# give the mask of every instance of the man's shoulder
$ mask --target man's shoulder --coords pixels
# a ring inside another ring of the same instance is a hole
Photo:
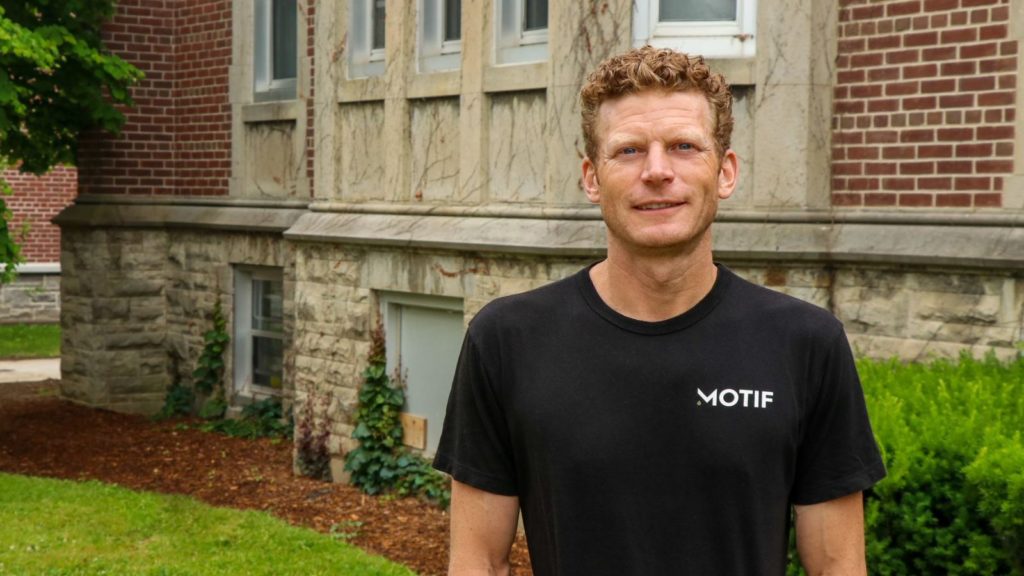
[[[475,315],[470,323],[470,330],[477,333],[500,329],[541,327],[546,323],[554,320],[570,306],[579,292],[577,275],[570,276],[521,293],[499,297],[489,302]]]
[[[842,323],[828,310],[817,305],[788,294],[754,283],[733,273],[733,296],[730,307],[738,316],[749,322],[764,322],[776,328],[787,329],[809,335],[826,338],[835,335],[843,330]]]

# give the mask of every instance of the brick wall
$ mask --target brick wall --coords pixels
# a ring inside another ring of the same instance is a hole
[[[120,0],[115,17],[103,30],[107,47],[141,69],[147,75],[132,91],[136,106],[125,111],[127,123],[117,138],[100,132],[84,135],[79,148],[80,187],[81,193],[214,195],[227,194],[230,171],[230,105],[228,92],[231,55],[231,6],[229,0]]]
[[[11,184],[14,194],[3,198],[13,214],[11,229],[16,238],[24,223],[28,223],[28,232],[26,237],[19,240],[24,258],[30,263],[55,263],[60,261],[60,229],[49,222],[57,213],[73,201],[77,190],[76,172],[74,168],[58,167],[46,175],[39,177],[10,170],[4,171],[4,178]]]
[[[1009,0],[840,0],[839,49],[833,123],[833,203],[839,206],[969,207],[1001,207],[1004,176],[1012,173],[1017,61],[1017,42],[1008,39]]]

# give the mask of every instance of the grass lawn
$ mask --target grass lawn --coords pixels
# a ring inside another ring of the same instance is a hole
[[[414,575],[409,569],[368,554],[344,542],[344,536],[334,537],[295,527],[263,513],[209,507],[186,497],[136,492],[96,482],[75,482],[0,474],[0,575],[40,574],[53,576],[88,575],[301,575],[331,574],[352,575]]]
[[[0,324],[0,359],[46,358],[60,356],[60,341],[61,335],[60,326],[55,324],[16,324],[6,325]]]

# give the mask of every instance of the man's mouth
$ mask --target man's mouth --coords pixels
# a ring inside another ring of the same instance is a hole
[[[648,204],[637,206],[637,209],[645,211],[658,210],[675,207],[681,205],[682,203],[665,202],[661,203],[656,203]]]

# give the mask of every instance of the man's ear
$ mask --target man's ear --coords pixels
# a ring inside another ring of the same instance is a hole
[[[590,202],[595,204],[600,202],[599,184],[597,174],[597,166],[591,161],[589,157],[584,157],[582,165],[583,182],[583,186],[587,197]]]
[[[731,148],[725,151],[721,160],[718,178],[718,197],[721,199],[726,199],[730,197],[736,188],[738,181],[738,172],[739,168],[738,161],[738,156]]]

